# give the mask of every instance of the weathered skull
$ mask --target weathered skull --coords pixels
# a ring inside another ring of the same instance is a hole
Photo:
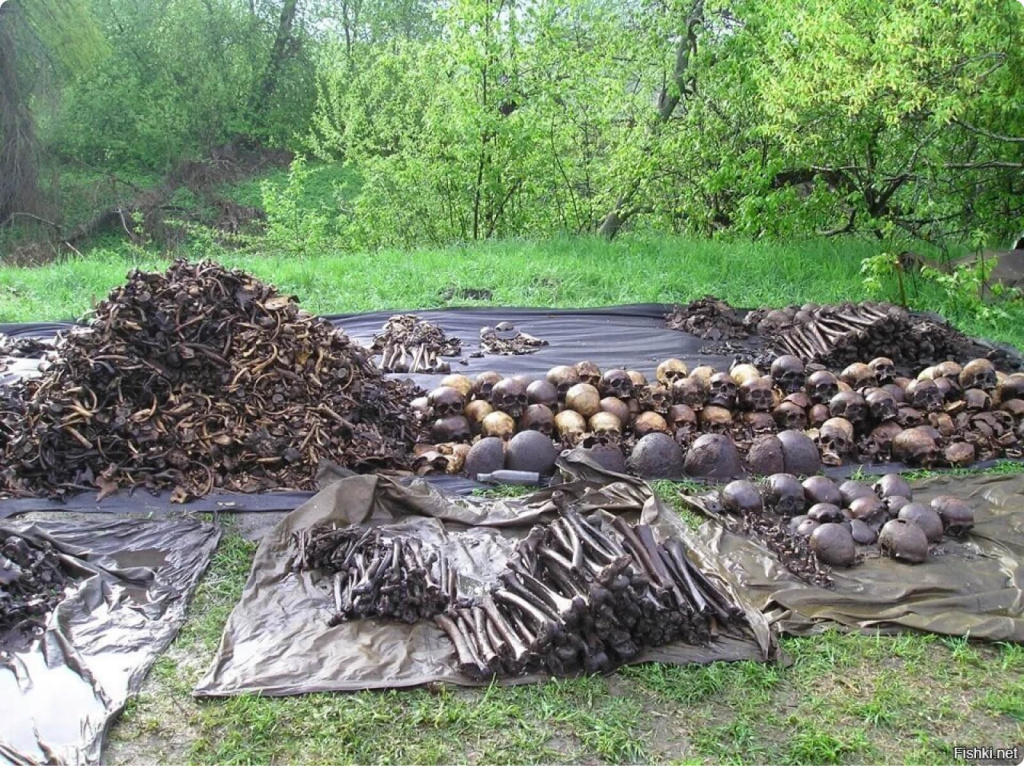
[[[565,395],[571,387],[579,382],[579,375],[574,367],[564,365],[560,365],[550,369],[546,375],[546,380],[553,385],[554,385],[558,393],[559,401],[564,401]]]
[[[771,364],[771,378],[774,385],[786,396],[799,392],[803,393],[806,374],[803,361],[798,357],[791,354],[786,354],[779,357]]]
[[[630,422],[633,416],[629,406],[627,403],[615,397],[604,397],[599,402],[599,406],[602,411],[609,412],[618,417],[624,425]]]
[[[838,380],[831,372],[825,371],[818,371],[807,377],[805,384],[805,389],[808,395],[815,404],[827,404],[839,391]]]
[[[940,393],[944,402],[951,402],[961,398],[961,390],[958,382],[955,378],[939,377],[933,381]]]
[[[579,381],[594,386],[595,388],[599,387],[602,376],[601,370],[595,363],[588,361],[582,361],[577,363],[573,366],[578,375]]]
[[[710,405],[704,408],[699,414],[700,426],[703,431],[713,433],[724,433],[728,431],[733,421],[732,414],[730,410],[720,406]]]
[[[959,377],[959,382],[962,389],[978,388],[987,391],[995,390],[997,383],[996,369],[988,359],[974,359],[965,365]]]
[[[641,389],[640,404],[653,411],[663,415],[667,414],[669,408],[671,404],[671,395],[669,390],[661,385],[652,385]]]
[[[448,386],[441,386],[430,391],[427,398],[433,410],[434,416],[440,419],[462,414],[466,403],[465,396],[458,389]]]
[[[697,414],[693,408],[685,404],[674,404],[669,409],[667,419],[671,427],[678,437],[680,431],[687,433],[691,433],[697,429]]]
[[[822,462],[826,464],[837,465],[841,464],[843,457],[852,454],[854,447],[854,430],[852,424],[844,418],[830,418],[820,427],[818,441],[822,456]]]
[[[605,412],[599,412],[592,416],[589,421],[589,425],[590,431],[604,443],[611,444],[616,444],[621,440],[622,434],[622,423],[620,419],[611,413]]]
[[[679,359],[672,358],[664,361],[659,364],[656,370],[656,378],[659,383],[667,388],[671,388],[673,383],[678,379],[687,377],[689,371],[687,365]]]
[[[485,417],[481,424],[481,432],[486,437],[497,437],[507,441],[515,434],[515,420],[509,415],[500,411],[494,411]]]
[[[492,389],[491,403],[496,409],[506,413],[513,418],[517,418],[522,415],[528,404],[527,386],[519,380],[508,378],[496,383]]]
[[[430,417],[432,410],[429,397],[424,396],[414,398],[410,403],[410,406],[416,419],[422,422]]]
[[[633,384],[634,388],[639,388],[648,384],[646,377],[640,372],[636,370],[626,370],[628,376]]]
[[[746,382],[758,379],[762,376],[757,367],[748,363],[742,364],[734,364],[730,369],[729,373],[738,386],[742,386]]]
[[[542,404],[531,404],[525,410],[519,421],[519,428],[521,431],[526,430],[535,430],[548,436],[552,435],[554,428],[554,416],[550,408]]]
[[[495,371],[486,371],[477,375],[474,384],[473,394],[476,398],[490,401],[491,393],[493,386],[503,378],[501,374]]]
[[[632,398],[634,390],[634,384],[627,371],[618,369],[606,371],[602,377],[599,388],[600,392],[602,396],[613,396],[625,400]]]
[[[921,425],[925,422],[925,417],[924,413],[908,404],[898,405],[897,417],[897,421],[902,428],[913,428]]]
[[[880,387],[890,394],[898,405],[903,404],[906,400],[904,388],[895,383],[888,383]]]
[[[1024,399],[1016,398],[1006,399],[1004,398],[1000,405],[1000,410],[1008,413],[1013,417],[1015,421],[1021,421],[1024,417]]]
[[[709,379],[709,391],[708,402],[712,405],[720,407],[730,408],[734,406],[737,398],[737,387],[735,382],[729,374],[725,373],[716,373]]]
[[[771,413],[760,411],[752,411],[743,413],[743,421],[751,430],[754,434],[760,434],[774,432],[775,428],[775,423]]]
[[[740,405],[743,409],[758,412],[770,412],[774,404],[774,397],[772,389],[772,380],[768,376],[746,381],[741,385],[738,393]]]
[[[792,403],[804,410],[809,409],[813,404],[809,396],[804,391],[800,390],[786,396],[782,401]]]
[[[808,423],[806,411],[792,402],[784,401],[771,411],[775,422],[780,430],[792,430],[801,431],[806,430]]]
[[[482,425],[483,419],[494,411],[493,406],[488,402],[480,399],[476,399],[466,405],[463,412],[469,423],[472,431],[475,433],[480,433]]]
[[[559,400],[558,392],[555,386],[546,380],[538,380],[529,384],[527,388],[527,393],[529,404],[541,404],[553,409],[557,407]]]
[[[1015,399],[1024,399],[1024,373],[1014,373],[1006,377],[999,385],[998,390],[1001,402],[1004,402]]]
[[[647,411],[640,414],[633,422],[633,430],[635,435],[639,438],[655,432],[660,432],[667,433],[669,430],[668,423],[662,415],[651,411]]]
[[[930,424],[939,431],[940,435],[945,438],[951,437],[955,434],[956,428],[954,421],[947,413],[943,412],[929,414],[928,419]]]
[[[845,368],[840,375],[840,379],[847,383],[854,391],[867,387],[874,387],[878,385],[878,380],[873,370],[866,364],[858,362],[850,365]]]
[[[772,362],[771,373],[772,379],[784,394],[791,394],[803,388],[804,382],[804,364],[800,357],[789,354],[785,354]]]
[[[935,366],[935,374],[933,379],[950,379],[959,382],[959,377],[963,369],[961,365],[953,361],[945,361]]]
[[[966,409],[971,412],[977,412],[991,409],[992,405],[991,397],[984,390],[973,388],[963,392],[963,398],[966,405]]]
[[[587,423],[583,416],[572,410],[565,410],[555,415],[555,431],[565,446],[573,447],[579,444],[583,439],[586,433]]]
[[[939,411],[943,404],[943,395],[936,383],[930,380],[915,380],[908,384],[905,392],[909,404],[916,409],[926,412],[932,412]]]
[[[894,458],[911,466],[930,466],[939,454],[938,445],[930,433],[920,426],[903,431],[894,438],[891,449]]]
[[[897,404],[889,392],[884,389],[876,388],[868,391],[865,400],[872,419],[875,423],[880,423],[895,419],[898,414],[898,409]]]
[[[807,410],[808,416],[808,423],[811,428],[818,428],[827,420],[831,417],[827,404],[815,404]]]
[[[457,442],[468,441],[471,437],[470,425],[465,417],[460,414],[437,419],[431,427],[431,437],[436,442]]]
[[[893,360],[885,357],[878,357],[869,362],[868,365],[879,384],[884,384],[892,382],[896,376],[896,370]]]
[[[704,406],[705,398],[705,391],[695,379],[688,377],[684,377],[674,381],[672,385],[672,397],[674,402],[685,405],[695,409],[699,409]]]
[[[868,409],[865,399],[861,394],[852,392],[840,392],[829,401],[829,410],[831,417],[845,418],[858,428],[868,419]]]
[[[870,434],[870,439],[874,444],[880,454],[885,455],[889,453],[894,439],[903,431],[902,427],[894,420],[889,420],[877,426]]]
[[[471,397],[474,391],[475,386],[474,381],[470,380],[467,376],[459,374],[450,374],[443,377],[438,385],[442,387],[447,386],[455,388],[461,392],[464,398],[468,401]]]

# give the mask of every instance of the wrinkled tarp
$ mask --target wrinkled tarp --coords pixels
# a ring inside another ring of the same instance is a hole
[[[257,693],[276,696],[314,692],[409,687],[438,681],[470,686],[482,685],[457,673],[455,650],[446,635],[430,620],[409,624],[379,620],[356,620],[328,628],[334,601],[310,572],[292,572],[293,532],[324,523],[381,525],[410,532],[426,543],[443,546],[458,571],[460,594],[479,594],[501,569],[517,540],[537,522],[555,517],[550,488],[527,497],[495,501],[481,501],[449,495],[420,480],[407,488],[384,476],[355,476],[334,482],[293,512],[262,539],[240,601],[228,619],[216,657],[194,693],[201,697]],[[637,660],[679,664],[746,659],[765,660],[775,657],[776,645],[764,617],[734,584],[732,578],[694,538],[676,514],[666,509],[642,482],[627,478],[608,484],[608,476],[585,465],[572,466],[577,480],[559,487],[582,512],[601,508],[655,525],[659,532],[682,540],[703,570],[723,580],[736,602],[744,608],[753,630],[743,639],[723,635],[707,646],[690,646],[679,641],[647,652]],[[505,684],[538,681],[542,676],[502,679]]]
[[[670,357],[680,358],[691,367],[706,363],[727,370],[736,355],[701,352],[708,347],[720,348],[724,345],[665,327],[665,316],[672,308],[672,304],[633,304],[589,309],[482,308],[454,308],[408,312],[440,325],[447,334],[463,340],[462,357],[477,350],[479,329],[505,320],[513,322],[517,328],[550,342],[535,353],[517,356],[486,355],[480,358],[467,358],[465,366],[450,358],[452,371],[473,376],[485,370],[495,370],[504,375],[525,374],[541,375],[554,366],[588,359],[604,369],[618,367],[637,369],[653,380],[657,364]],[[167,514],[181,510],[181,506],[171,502],[169,490],[154,496],[140,491],[130,496],[121,491],[97,504],[94,493],[83,493],[59,503],[41,499],[0,499],[0,519],[28,512],[56,511]],[[273,492],[257,495],[218,493],[188,502],[187,509],[208,512],[254,512],[292,510],[311,496],[309,492]],[[339,314],[325,317],[357,341],[368,346],[387,320],[399,310],[358,314]],[[50,338],[77,325],[68,321],[0,325],[0,333],[19,338]],[[464,478],[431,475],[427,480],[450,491],[467,493],[484,486]],[[0,374],[0,385],[9,384],[38,363],[33,359],[11,359],[12,368]],[[437,385],[441,375],[418,374],[392,376],[410,379],[427,390]],[[759,348],[764,338],[729,341],[739,351]],[[857,469],[856,464],[825,470],[831,476],[848,476]],[[906,468],[889,462],[865,471],[882,473]],[[1019,360],[1021,353],[999,344]]]
[[[927,503],[938,495],[952,495],[969,501],[975,513],[975,526],[962,543],[945,537],[923,564],[909,565],[879,555],[875,547],[863,562],[849,569],[833,569],[834,590],[806,584],[784,569],[772,553],[736,530],[737,520],[713,514],[697,533],[737,581],[746,595],[787,635],[807,635],[837,626],[850,630],[897,632],[908,629],[994,641],[1024,642],[1024,475],[985,475],[968,477],[941,476],[912,484],[915,502]]]
[[[192,520],[156,521],[135,518],[85,522],[52,520],[0,525],[0,536],[14,531],[32,540],[48,540],[59,553],[62,562],[78,579],[50,616],[44,635],[24,650],[0,658],[0,763],[41,763],[86,764],[98,762],[104,734],[131,694],[137,691],[153,662],[175,637],[185,618],[186,607],[221,535],[216,526]]]

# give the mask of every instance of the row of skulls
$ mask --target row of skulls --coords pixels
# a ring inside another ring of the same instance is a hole
[[[572,448],[589,436],[613,445],[657,432],[669,433],[684,447],[699,433],[726,433],[741,445],[758,435],[787,430],[805,431],[817,441],[825,463],[837,464],[846,459],[882,460],[891,457],[913,464],[964,463],[1013,451],[1024,438],[1024,374],[1003,375],[985,358],[962,365],[950,361],[925,369],[914,379],[899,377],[892,361],[885,358],[850,365],[837,375],[825,370],[808,370],[796,356],[780,356],[765,375],[752,364],[736,364],[727,373],[704,365],[691,370],[679,359],[668,359],[658,365],[654,383],[638,371],[618,369],[603,371],[589,361],[552,367],[543,377],[502,375],[486,371],[471,379],[463,375],[446,375],[439,386],[411,404],[433,443],[466,443],[478,436],[495,436],[508,440],[516,431],[537,430]]]

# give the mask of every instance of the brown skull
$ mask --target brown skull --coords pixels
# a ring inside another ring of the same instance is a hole
[[[462,415],[466,402],[465,396],[456,388],[449,386],[441,386],[432,390],[427,397],[436,418],[446,418],[457,415]]]
[[[673,358],[662,361],[658,366],[656,370],[656,380],[663,386],[670,389],[675,380],[686,377],[689,371],[686,364],[678,359]]]
[[[850,365],[844,369],[840,375],[840,379],[847,383],[854,391],[867,387],[874,387],[878,385],[878,380],[873,370],[866,364],[858,362]]]
[[[792,402],[784,401],[771,411],[775,422],[780,430],[791,430],[802,431],[807,429],[808,425],[808,421],[806,411]]]
[[[831,373],[827,371],[819,371],[811,374],[806,380],[805,385],[805,389],[808,395],[815,404],[827,404],[839,391],[838,379]]]
[[[600,392],[602,396],[612,396],[624,400],[632,398],[634,390],[634,384],[627,371],[619,370],[607,370],[602,377],[599,388]]]
[[[496,409],[506,413],[513,418],[517,418],[521,416],[528,405],[527,385],[518,380],[510,378],[497,382],[492,389],[491,403]]]
[[[841,392],[832,398],[829,403],[830,416],[844,418],[849,421],[857,428],[867,421],[868,409],[865,399],[861,394],[852,392]]]
[[[992,401],[990,395],[983,390],[976,388],[966,390],[963,394],[963,398],[966,408],[970,412],[978,412],[988,410],[992,408]]]
[[[716,373],[709,379],[709,389],[708,402],[712,405],[720,407],[731,408],[735,405],[737,396],[737,387],[735,382],[731,376],[726,373]]]
[[[891,383],[896,378],[896,370],[893,360],[885,357],[878,357],[869,362],[868,365],[879,384]]]
[[[880,423],[896,419],[898,412],[897,404],[889,392],[884,389],[877,388],[868,391],[865,397],[865,401],[872,419],[875,423]]]
[[[943,395],[936,383],[930,380],[916,380],[908,384],[905,391],[908,403],[916,409],[926,412],[934,412],[940,410],[943,404]]]
[[[495,371],[485,371],[477,375],[474,382],[473,394],[476,398],[489,401],[493,386],[503,378],[501,374]]]
[[[573,366],[578,375],[579,381],[594,386],[595,388],[599,387],[602,376],[601,370],[595,363],[588,361],[582,361],[577,363]]]
[[[641,405],[648,409],[663,415],[667,414],[668,410],[671,405],[671,395],[669,390],[661,385],[651,385],[641,389]]]
[[[673,401],[679,404],[683,404],[696,409],[703,407],[705,400],[705,394],[704,390],[696,380],[689,377],[685,377],[674,381],[671,388]]]
[[[743,383],[739,388],[739,402],[742,409],[758,412],[770,412],[774,405],[774,397],[772,389],[772,380],[768,377],[761,377]]]
[[[784,355],[777,358],[772,364],[770,370],[771,377],[776,385],[784,394],[791,394],[801,389],[804,383],[805,375],[805,366],[801,359],[793,355]]]
[[[978,388],[987,391],[995,390],[997,383],[996,369],[988,359],[974,359],[965,365],[959,377],[959,382],[962,389]]]
[[[525,410],[519,421],[519,431],[534,430],[549,436],[553,435],[554,425],[554,416],[550,408],[542,404],[531,404]]]
[[[570,388],[579,382],[579,375],[574,367],[564,365],[560,365],[550,369],[546,374],[546,378],[548,382],[555,386],[558,393],[559,401],[564,401],[565,395]]]

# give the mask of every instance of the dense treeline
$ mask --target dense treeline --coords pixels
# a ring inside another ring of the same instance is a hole
[[[34,209],[41,161],[82,162],[114,172],[124,166],[159,170],[233,140],[292,149],[354,168],[360,190],[334,210],[345,244],[366,247],[595,231],[612,238],[625,227],[779,237],[856,232],[882,237],[908,235],[936,243],[997,244],[1024,228],[1024,11],[1014,0],[775,0],[273,0],[0,0],[0,222]]]

